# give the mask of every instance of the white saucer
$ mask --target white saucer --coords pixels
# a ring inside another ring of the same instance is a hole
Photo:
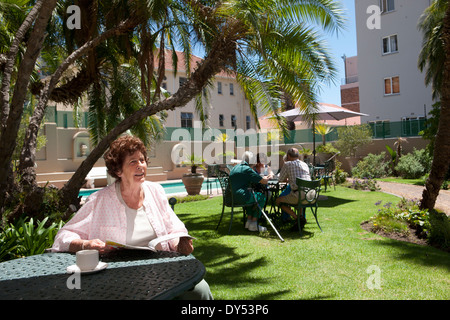
[[[77,265],[72,265],[66,268],[67,272],[68,273],[73,273],[77,272],[82,274],[86,274],[98,272],[107,268],[108,264],[100,261],[96,267],[94,269],[81,271]]]

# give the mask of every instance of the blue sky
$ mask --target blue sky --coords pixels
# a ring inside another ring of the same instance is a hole
[[[339,106],[341,105],[340,94],[340,89],[341,79],[345,77],[344,64],[342,57],[344,54],[348,57],[356,56],[357,54],[356,36],[355,15],[355,9],[354,0],[337,0],[342,3],[342,5],[345,12],[345,17],[347,21],[345,30],[342,30],[338,35],[334,34],[332,35],[324,34],[324,38],[327,42],[329,48],[330,54],[332,57],[338,73],[334,84],[323,85],[318,95],[318,101],[321,102],[334,104]],[[200,57],[204,56],[203,52],[198,50],[198,48],[194,48],[194,54]]]
[[[340,94],[340,89],[341,79],[345,77],[344,64],[342,57],[344,54],[348,57],[356,56],[357,54],[356,36],[355,15],[354,0],[340,0],[345,10],[346,17],[347,19],[346,30],[341,32],[339,35],[327,36],[324,38],[327,40],[331,55],[333,59],[338,72],[338,75],[334,84],[328,85],[324,85],[318,96],[319,96],[319,102],[335,104],[339,106],[341,105]]]

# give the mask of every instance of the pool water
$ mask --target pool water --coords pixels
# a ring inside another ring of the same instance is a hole
[[[186,192],[183,182],[179,181],[180,182],[163,182],[159,184],[164,188],[166,194],[169,194],[182,193]],[[91,194],[99,190],[100,189],[83,189],[85,190],[80,190],[79,195],[79,196],[84,197],[82,198],[87,197]],[[220,186],[217,180],[218,179],[210,179],[210,185],[212,189],[219,188],[220,188]],[[207,179],[205,178],[202,185],[202,190],[207,190]]]

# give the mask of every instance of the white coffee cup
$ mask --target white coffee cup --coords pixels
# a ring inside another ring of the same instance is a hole
[[[81,271],[87,271],[92,270],[98,265],[99,261],[99,254],[97,250],[81,250],[76,253],[76,264]]]

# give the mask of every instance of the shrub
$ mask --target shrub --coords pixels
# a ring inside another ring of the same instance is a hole
[[[422,165],[419,160],[415,158],[413,154],[408,154],[406,155],[401,157],[396,167],[395,168],[399,175],[403,177],[404,178],[411,179],[415,179],[421,177],[424,173],[425,169]]]
[[[351,183],[350,187],[356,190],[364,190],[375,191],[380,190],[380,189],[375,179],[369,179],[366,178],[362,179],[353,179],[352,184]]]
[[[401,177],[409,179],[414,179],[419,178],[430,171],[432,159],[426,151],[425,149],[417,150],[414,147],[414,151],[405,155],[400,158],[396,167],[395,168]]]
[[[421,238],[428,238],[431,229],[430,216],[427,209],[423,210],[420,209],[417,201],[407,199],[403,198],[395,207],[390,202],[383,205],[374,216],[370,219],[373,223],[375,230],[383,230],[389,232],[395,231],[405,234],[409,232],[407,227],[414,229],[417,236]],[[378,206],[381,205],[381,201],[374,204]]]
[[[430,215],[430,226],[429,243],[445,250],[450,251],[450,221],[448,217],[447,217],[445,213],[439,212],[434,210]]]
[[[352,176],[358,178],[369,178],[371,179],[376,178],[380,178],[390,174],[391,172],[388,164],[385,159],[386,152],[382,152],[377,155],[373,154],[369,154],[357,163],[356,167],[352,167]]]
[[[335,183],[337,184],[341,184],[345,182],[347,177],[348,177],[348,173],[342,170],[341,167],[342,163],[337,160],[335,160],[335,170],[334,175]]]
[[[62,226],[63,222],[61,220],[58,224],[54,222],[48,226],[46,226],[48,218],[43,219],[41,223],[38,220],[36,224],[32,218],[30,218],[28,222],[27,219],[20,219],[14,224],[10,224],[6,226],[0,235],[0,261],[2,261],[44,253],[46,249],[51,247],[57,232]]]
[[[355,157],[358,149],[372,142],[372,130],[368,124],[360,124],[362,125],[345,126],[337,128],[338,134],[338,139],[335,144],[336,148],[341,151],[342,155],[346,156]]]

